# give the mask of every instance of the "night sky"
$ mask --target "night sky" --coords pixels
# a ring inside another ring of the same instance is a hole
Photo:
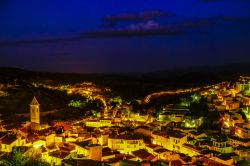
[[[0,0],[0,66],[21,68],[33,70],[67,72],[91,73],[96,72],[144,72],[191,66],[210,65],[216,65],[232,63],[250,62],[250,0],[118,0],[21,0]]]

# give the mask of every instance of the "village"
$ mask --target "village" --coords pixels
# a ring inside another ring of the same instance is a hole
[[[246,162],[250,160],[250,77],[241,77],[235,82],[225,82],[201,88],[178,92],[179,93],[190,93],[190,99],[184,98],[177,108],[174,104],[168,104],[158,112],[156,116],[152,114],[144,114],[133,112],[128,104],[122,104],[116,109],[109,109],[104,103],[104,109],[96,115],[75,120],[63,121],[54,121],[52,125],[42,122],[42,116],[40,116],[40,107],[39,100],[34,96],[28,107],[30,120],[22,123],[19,127],[8,129],[1,125],[0,138],[0,159],[18,149],[25,156],[38,158],[52,165],[109,165],[113,166],[134,165],[141,165],[145,166],[156,165],[169,165],[173,166],[182,165],[209,165],[213,166],[236,165],[242,162]],[[190,106],[198,104],[201,100],[207,104],[207,112],[201,113],[203,110],[194,114]],[[94,95],[89,91],[91,87],[97,92],[102,91],[95,88],[90,84],[87,84],[88,88],[84,90],[85,94],[98,98],[103,101],[102,96]],[[78,93],[83,92],[76,88],[67,88],[67,94]],[[166,93],[156,93],[157,95],[168,94]],[[149,96],[145,102],[151,98]],[[212,115],[212,117],[207,117],[207,115]]]

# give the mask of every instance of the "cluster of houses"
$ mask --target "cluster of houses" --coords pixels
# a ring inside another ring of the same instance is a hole
[[[116,117],[111,119],[107,118],[84,119],[77,121],[56,121],[50,126],[40,123],[40,107],[38,102],[34,96],[30,106],[30,121],[26,123],[21,127],[10,130],[6,130],[2,129],[0,133],[0,157],[7,155],[16,149],[22,151],[23,155],[37,157],[53,165],[110,165],[114,166],[131,165],[143,165],[147,166],[152,165],[205,165],[234,165],[243,160],[250,160],[250,108],[250,83],[247,79],[242,77],[237,83],[229,83],[225,82],[214,86],[211,88],[200,91],[200,93],[207,102],[209,107],[209,111],[218,111],[220,116],[218,123],[220,131],[214,130],[201,130],[197,128],[204,122],[203,116],[195,118],[186,116],[190,111],[187,109],[183,109],[168,111],[161,114],[157,118],[147,115],[132,114],[128,117],[120,119]]]

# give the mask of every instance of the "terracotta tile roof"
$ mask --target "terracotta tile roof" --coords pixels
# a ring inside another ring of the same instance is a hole
[[[171,162],[171,166],[183,166],[182,162],[179,160],[172,160]]]
[[[200,148],[196,146],[191,145],[189,144],[185,143],[184,142],[183,147],[187,147],[186,148],[194,150],[198,152],[201,152],[202,148]]]
[[[70,151],[75,149],[75,146],[73,144],[67,143],[59,143],[58,146],[60,148],[64,148],[69,150]]]
[[[154,144],[150,144],[146,145],[146,146],[153,149],[159,146],[160,145]]]
[[[10,134],[8,135],[7,135],[1,139],[2,144],[6,144],[10,145],[12,143],[16,140],[17,140],[16,135]]]
[[[50,156],[58,158],[63,159],[69,155],[71,153],[62,151],[57,150],[59,151],[54,151],[49,153],[49,157]]]
[[[164,148],[162,148],[160,149],[154,150],[154,152],[159,153],[159,154],[165,152],[170,151]]]
[[[154,158],[155,158],[155,156],[143,149],[139,149],[141,150],[133,151],[132,154],[141,159],[144,160],[150,161],[151,160]]]
[[[81,166],[79,165],[86,166],[98,166],[103,165],[98,161],[91,160],[89,159],[83,159],[85,160],[81,159],[77,160],[79,159],[67,159],[62,161],[64,162],[62,163],[66,163],[73,166]]]
[[[168,133],[170,137],[178,138],[182,138],[185,137],[185,133],[178,131],[172,131]]]
[[[64,130],[70,130],[71,128],[72,127],[64,122],[58,121],[60,122],[55,122],[54,127],[63,127]]]
[[[142,136],[138,135],[113,135],[108,138],[114,139],[118,139],[133,140],[141,140],[144,138]]]

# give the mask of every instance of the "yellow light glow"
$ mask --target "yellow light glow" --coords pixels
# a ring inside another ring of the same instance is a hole
[[[36,149],[40,148],[42,145],[43,144],[35,144],[32,146]]]
[[[228,122],[224,122],[224,123],[227,127],[231,127],[230,126]]]

